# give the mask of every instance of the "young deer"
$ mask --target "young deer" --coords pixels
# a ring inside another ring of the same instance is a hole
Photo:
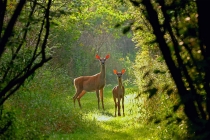
[[[97,91],[96,92],[96,93],[98,101],[98,109],[100,108],[99,103],[101,98],[102,106],[103,110],[104,109],[103,96],[103,89],[105,85],[105,62],[110,56],[111,55],[106,55],[106,57],[101,59],[99,55],[96,55],[96,59],[98,59],[99,60],[101,65],[101,69],[100,73],[94,74],[96,75],[88,76],[82,76],[74,79],[74,84],[76,91],[76,92],[73,98],[74,102],[74,107],[75,105],[75,101],[77,98],[80,107],[81,109],[81,105],[80,100],[83,95],[87,92]],[[100,100],[99,97],[99,91],[100,93]]]
[[[125,72],[127,70],[123,69],[122,70],[121,72],[117,72],[117,70],[113,70],[113,73],[117,75],[118,81],[118,85],[114,87],[112,91],[113,95],[113,97],[115,104],[115,116],[116,118],[116,113],[118,107],[118,116],[121,116],[120,109],[120,102],[122,98],[122,106],[123,112],[123,116],[125,115],[124,112],[124,98],[125,90],[123,85],[122,84],[122,76]]]

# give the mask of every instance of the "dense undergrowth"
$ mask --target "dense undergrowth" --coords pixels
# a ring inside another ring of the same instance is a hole
[[[75,91],[70,78],[64,73],[55,73],[51,71],[45,71],[45,72],[34,77],[33,80],[27,83],[13,96],[4,104],[4,111],[9,113],[9,118],[13,121],[12,125],[5,135],[0,137],[3,139],[22,139],[20,140],[29,139],[103,139],[169,139],[181,139],[185,137],[186,133],[184,130],[184,123],[178,125],[174,123],[167,124],[167,120],[160,123],[155,124],[153,120],[149,121],[148,116],[148,109],[145,109],[147,101],[143,94],[140,98],[134,99],[139,93],[138,87],[126,85],[125,108],[125,117],[114,117],[114,104],[111,91],[114,85],[107,85],[105,88],[104,100],[105,104],[105,110],[99,109],[98,111],[96,93],[88,93],[81,99],[82,109],[79,108],[78,103],[76,103],[76,107],[74,107],[72,97]],[[155,114],[159,118],[162,114],[157,115],[158,113]]]

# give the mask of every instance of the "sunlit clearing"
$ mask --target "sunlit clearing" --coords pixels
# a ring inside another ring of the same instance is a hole
[[[96,113],[91,112],[93,113],[89,113],[86,115],[86,119],[89,120],[93,120],[102,122],[106,121],[110,121],[113,117],[111,116],[103,115],[100,113],[98,113],[94,112]]]
[[[102,115],[100,117],[99,115],[96,119],[99,121],[107,121],[111,119],[111,117]]]

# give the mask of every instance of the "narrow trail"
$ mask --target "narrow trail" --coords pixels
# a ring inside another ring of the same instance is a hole
[[[120,139],[129,140],[141,140],[149,139],[150,133],[148,132],[148,128],[147,128],[139,123],[141,122],[137,122],[137,114],[135,114],[134,108],[132,103],[132,99],[134,95],[127,95],[125,98],[125,116],[120,116],[114,117],[114,102],[111,96],[109,94],[109,96],[105,98],[105,111],[96,109],[97,107],[97,101],[93,102],[93,99],[91,99],[96,94],[86,94],[82,100],[82,106],[83,106],[82,110],[79,109],[78,104],[73,109],[78,111],[78,113],[82,115],[81,116],[82,125],[77,128],[73,133],[69,134],[56,134],[49,138],[52,140],[64,139],[68,140],[70,139],[87,140],[91,139],[94,140],[116,140]]]

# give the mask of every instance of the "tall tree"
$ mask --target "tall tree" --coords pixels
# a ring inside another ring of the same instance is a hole
[[[196,134],[194,135],[199,139],[210,139],[210,131],[209,133],[210,123],[209,119],[210,111],[210,101],[209,103],[210,95],[210,61],[209,63],[210,58],[209,49],[210,45],[208,39],[208,34],[210,30],[210,22],[207,18],[206,12],[207,14],[210,10],[207,5],[207,1],[201,1],[197,0],[195,1],[187,0],[183,1],[179,0],[145,0],[139,1],[131,0],[132,4],[139,8],[142,14],[147,20],[150,24],[152,31],[156,38],[155,40],[158,44],[158,46],[161,51],[169,70],[176,85],[178,90],[178,94],[181,100],[179,104],[174,106],[174,111],[176,111],[180,105],[184,105],[184,111],[189,120],[190,124],[191,132]]]
[[[5,121],[2,117],[3,105],[5,101],[21,87],[25,81],[27,79],[35,73],[35,71],[45,63],[52,58],[46,54],[48,35],[49,37],[50,21],[50,10],[52,1],[50,0],[43,2],[39,0],[28,1],[24,0],[20,0],[18,3],[5,0],[1,0],[0,3],[0,111],[0,115],[1,121]],[[0,126],[0,134],[3,134],[11,124],[10,120],[3,126]]]

